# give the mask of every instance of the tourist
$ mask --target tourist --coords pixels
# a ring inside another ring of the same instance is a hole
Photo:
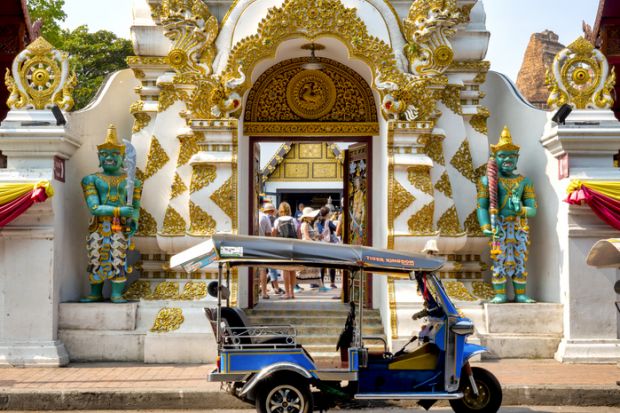
[[[301,218],[302,213],[303,215],[303,211],[305,207],[305,206],[303,203],[299,203],[298,206],[298,208],[295,214],[295,220],[296,218],[299,222]]]
[[[320,209],[319,215],[316,221],[316,230],[318,234],[318,238],[321,242],[332,243],[339,243],[335,233],[337,228],[336,224],[329,219],[329,216],[332,210],[327,206],[325,206]],[[336,271],[333,267],[329,269],[330,283],[330,288],[338,288],[335,283]],[[320,279],[322,286],[318,291],[328,291],[329,288],[325,287],[324,276],[325,278],[326,268],[321,268],[321,274]]]
[[[264,204],[263,210],[259,212],[259,236],[272,236],[272,218],[275,213],[275,206],[269,202]],[[261,268],[259,271],[261,294],[263,299],[269,299],[269,296],[267,292],[267,281],[269,280],[273,288],[274,293],[278,294],[284,291],[279,288],[277,279],[278,275],[276,271],[274,275],[274,271],[266,268]]]
[[[286,202],[280,202],[278,209],[278,213],[279,217],[274,221],[272,232],[273,236],[296,239],[298,230],[296,220],[291,215],[291,210],[290,205]],[[294,299],[294,287],[296,284],[296,280],[295,271],[287,270],[283,271],[283,275],[285,286],[285,296],[282,298]]]
[[[307,241],[318,241],[318,235],[313,224],[320,210],[314,210],[310,207],[305,207],[300,218],[301,223],[300,226],[300,239]],[[302,271],[299,278],[306,280],[313,280],[319,278],[319,274],[317,270],[313,268],[309,268]],[[321,285],[311,283],[309,288],[317,288],[322,287]]]

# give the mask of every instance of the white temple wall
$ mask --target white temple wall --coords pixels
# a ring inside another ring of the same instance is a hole
[[[135,98],[133,88],[139,84],[135,79],[131,70],[127,69],[117,72],[110,76],[100,90],[95,100],[82,110],[67,114],[68,129],[72,135],[80,138],[82,145],[66,164],[66,180],[64,184],[54,180],[54,187],[63,186],[65,206],[65,223],[70,230],[64,232],[71,246],[79,246],[75,249],[71,248],[69,259],[63,259],[61,264],[63,268],[60,272],[60,302],[77,300],[88,291],[86,240],[88,227],[91,216],[86,206],[80,182],[83,176],[100,171],[96,146],[102,143],[105,138],[108,125],[112,123],[116,125],[119,137],[127,139],[131,137],[133,118],[127,109]]]
[[[530,219],[530,242],[529,259],[527,267],[529,273],[527,291],[535,300],[546,302],[560,302],[560,282],[561,248],[556,237],[552,236],[558,220],[558,209],[561,201],[547,175],[555,173],[539,140],[546,121],[547,112],[537,109],[526,103],[514,86],[504,75],[491,71],[487,74],[487,80],[481,89],[488,94],[481,103],[491,109],[491,115],[488,120],[489,142],[496,144],[502,129],[506,124],[511,132],[514,143],[521,147],[517,172],[532,179],[535,187],[539,207],[536,217]]]

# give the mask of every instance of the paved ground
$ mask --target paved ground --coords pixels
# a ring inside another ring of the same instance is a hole
[[[88,364],[73,364],[65,368],[0,368],[0,410],[94,410],[109,409],[136,410],[156,407],[177,411],[181,409],[218,409],[224,406],[230,409],[245,409],[248,405],[221,391],[219,384],[206,382],[206,375],[214,368],[210,365],[154,365],[119,363],[92,363]],[[563,364],[550,360],[504,360],[495,362],[477,363],[494,372],[502,385],[505,405],[608,406],[620,407],[620,387],[615,384],[620,378],[620,370],[615,364],[603,365],[579,365]],[[506,412],[620,412],[620,410],[595,410],[591,407],[584,410],[526,410],[506,410]],[[413,402],[402,402],[385,404],[380,411],[396,408],[410,408],[414,406]],[[379,405],[358,404],[359,408]]]
[[[122,363],[94,363],[82,364],[76,363],[64,368],[0,368],[0,392],[12,389],[56,389],[60,390],[105,389],[144,390],[148,389],[171,390],[219,390],[219,384],[206,382],[206,375],[215,368],[211,365],[153,365]],[[616,381],[620,380],[620,369],[614,364],[588,365],[558,363],[552,360],[510,360],[506,359],[501,361],[476,363],[494,373],[504,387],[549,385],[554,386],[605,387],[616,388]]]

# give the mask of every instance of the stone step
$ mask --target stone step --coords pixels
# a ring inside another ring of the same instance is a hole
[[[545,303],[521,304],[512,303],[498,304],[492,304],[486,303],[484,306],[487,331],[490,334],[496,333],[501,334],[555,334],[562,335],[563,331],[563,304]]]
[[[59,329],[72,330],[90,330],[99,331],[103,330],[122,331],[132,331],[136,329],[138,303],[109,303],[59,303]]]
[[[346,317],[305,316],[251,316],[249,319],[253,326],[272,325],[291,325],[298,326],[302,325],[309,326],[338,326],[343,327],[346,321]],[[378,317],[367,318],[369,319],[364,318],[364,325],[381,326],[381,319]]]
[[[58,339],[64,343],[70,358],[71,362],[106,362],[115,361],[119,362],[132,361],[144,362],[144,341],[145,337],[144,333],[122,331],[100,330],[72,330],[60,329],[58,333]]]
[[[295,326],[298,335],[311,335],[315,334],[328,335],[333,335],[338,336],[341,332],[343,328],[342,326],[307,326],[302,325],[298,326]],[[365,325],[363,328],[363,334],[368,335],[380,335],[384,334],[384,330],[382,326],[379,325],[375,326],[369,326]]]
[[[479,334],[481,345],[490,349],[490,353],[482,353],[482,359],[512,358],[553,358],[556,351],[561,340],[561,336],[556,334],[540,334],[536,335],[532,334],[527,335],[519,334]]]

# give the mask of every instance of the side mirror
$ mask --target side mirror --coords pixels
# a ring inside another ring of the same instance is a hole
[[[221,298],[225,300],[229,298],[230,294],[230,291],[227,286],[225,286],[219,287],[219,285],[218,281],[213,281],[208,284],[207,288],[207,292],[211,297],[218,298],[218,289],[221,295]]]

